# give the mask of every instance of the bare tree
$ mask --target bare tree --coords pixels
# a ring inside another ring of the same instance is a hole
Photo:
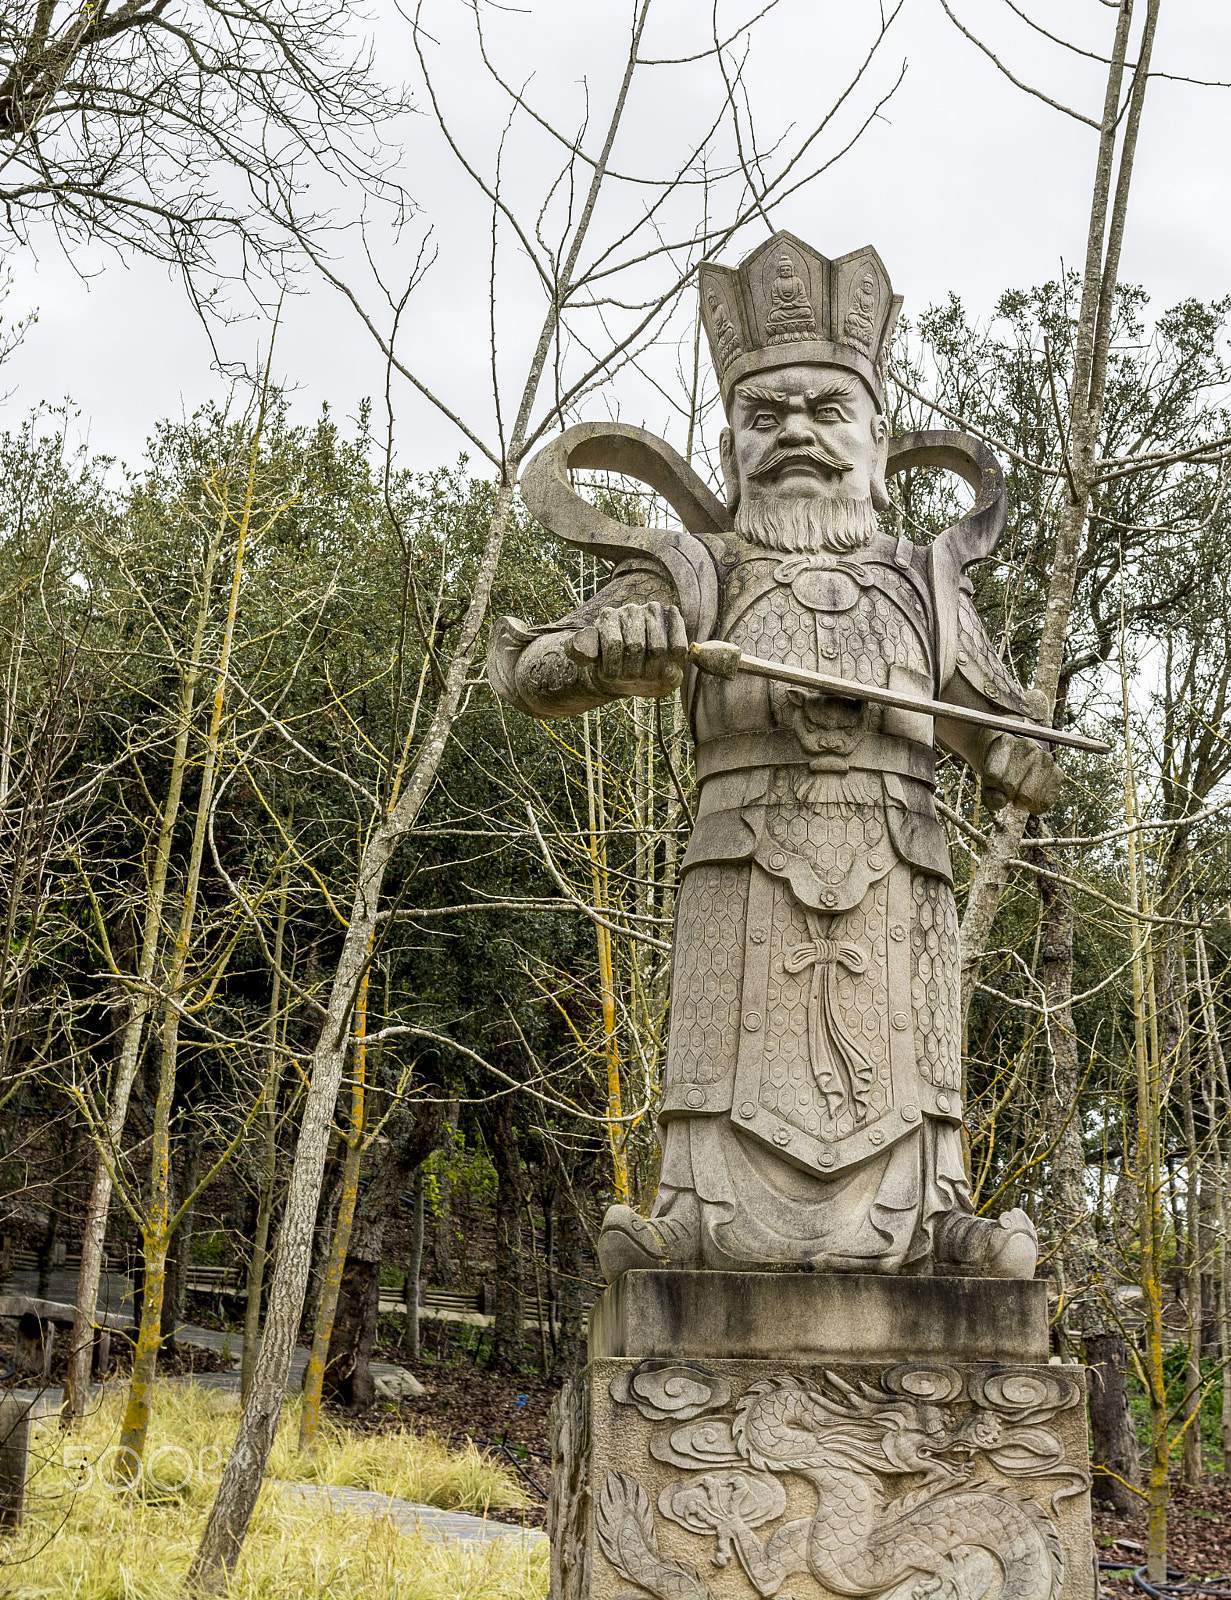
[[[380,132],[408,107],[405,96],[375,80],[370,47],[353,38],[354,10],[334,0],[110,0],[84,6],[73,0],[15,0],[0,9],[0,226],[24,243],[40,221],[51,225],[66,250],[98,242],[165,261],[186,272],[198,298],[227,270],[240,277],[258,266],[282,282],[293,240],[287,212],[294,212],[296,229],[318,236],[328,225],[327,207],[312,215],[298,210],[308,181],[334,180],[403,203]]]
[[[88,1389],[96,1293],[122,1138],[149,1028],[159,1024],[158,1072],[151,1118],[148,1179],[143,1202],[124,1196],[145,1240],[145,1290],[124,1444],[129,1462],[141,1457],[148,1423],[148,1394],[161,1342],[161,1315],[169,1245],[195,1194],[174,1202],[171,1183],[172,1119],[181,1033],[186,1018],[212,995],[228,966],[237,940],[232,926],[202,917],[201,882],[210,823],[224,782],[242,768],[253,746],[236,726],[236,699],[231,690],[246,556],[283,517],[296,494],[264,483],[262,457],[269,399],[268,382],[240,422],[220,417],[213,436],[188,440],[189,481],[172,525],[200,553],[189,580],[192,602],[177,616],[148,574],[158,510],[95,535],[96,562],[111,571],[110,600],[136,635],[111,665],[118,693],[130,662],[140,657],[161,662],[176,687],[140,730],[132,728],[117,765],[153,809],[131,817],[135,835],[146,839],[143,888],[133,898],[138,933],[130,953],[114,944],[111,933],[127,897],[123,885],[104,883],[97,862],[81,868],[101,964],[124,998],[116,1070],[106,1087],[81,1083],[74,1093],[99,1146],[94,1185],[85,1218],[65,1405],[69,1418],[82,1417]],[[143,770],[164,760],[171,747],[164,789]],[[177,839],[189,817],[191,831],[186,861],[178,858]],[[207,720],[201,729],[202,693],[209,695]]]
[[[1113,35],[1107,53],[1094,57],[1107,69],[1101,115],[1095,118],[1022,81],[960,18],[958,0],[940,0],[951,21],[1018,89],[1045,100],[1057,113],[1089,128],[1097,138],[1084,264],[1070,348],[1063,351],[1066,387],[1054,351],[1045,344],[1046,380],[1041,393],[1060,432],[1059,460],[1046,466],[1061,502],[1047,559],[1046,607],[1037,636],[1034,686],[1057,725],[1067,717],[1075,674],[1104,662],[1123,639],[1115,602],[1114,578],[1123,571],[1125,541],[1147,531],[1133,525],[1168,523],[1165,515],[1147,514],[1116,524],[1107,506],[1136,474],[1154,489],[1160,472],[1177,462],[1202,461],[1219,468],[1208,499],[1217,510],[1227,446],[1225,419],[1165,452],[1152,448],[1151,430],[1168,403],[1163,394],[1135,436],[1122,441],[1119,454],[1107,449],[1108,380],[1121,312],[1120,264],[1134,168],[1161,0],[1122,0],[1114,9]],[[1091,1416],[1101,1491],[1128,1510],[1136,1478],[1135,1453],[1124,1390],[1126,1347],[1112,1286],[1105,1281],[1088,1203],[1080,1094],[1083,1079],[1073,1019],[1074,917],[1071,880],[1060,868],[1052,848],[1037,855],[1043,911],[1035,948],[1043,952],[1040,1011],[1050,1072],[1036,1129],[1050,1156],[1050,1196],[1056,1246],[1051,1266],[1062,1286],[1061,1333],[1072,1310],[1100,1378]],[[961,922],[963,1009],[966,1018],[981,978],[1002,896],[1021,857],[1027,816],[1008,805],[995,815],[981,840]],[[1081,578],[1100,567],[1099,543],[1111,553],[1104,575],[1090,584],[1095,648],[1073,650],[1071,632]],[[1145,907],[1132,873],[1132,926],[1150,939],[1154,914],[1168,915],[1167,902]],[[1165,1576],[1165,1518],[1152,1517],[1150,1570],[1155,1580]],[[1154,1093],[1154,1058],[1138,1049],[1135,1076],[1140,1096]],[[1138,1148],[1143,1217],[1150,1212],[1148,1152]],[[1156,1235],[1140,1234],[1141,1250],[1158,1243]],[[1097,615],[1110,585],[1113,603]],[[1061,49],[1073,49],[1063,38],[1047,35]],[[1140,976],[1142,957],[1137,952],[1132,969]]]
[[[1092,493],[1121,463],[1098,460],[1119,269],[1136,151],[1161,0],[1148,0],[1135,64],[1128,62],[1134,0],[1123,0],[1118,9],[1100,121],[1062,109],[1098,131],[1098,141],[1062,458],[1064,499],[1051,565],[1052,575],[1034,685],[1045,696],[1049,709],[1055,706]],[[993,919],[1024,833],[1027,813],[1010,805],[1000,812],[967,898],[961,926],[964,1006],[968,1009],[971,989],[990,938]],[[1124,131],[1116,149],[1122,120]]]

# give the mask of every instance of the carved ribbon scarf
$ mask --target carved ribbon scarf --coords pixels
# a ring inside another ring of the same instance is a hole
[[[784,960],[784,970],[793,974],[813,968],[808,1004],[809,1059],[814,1078],[825,1099],[830,1116],[836,1118],[849,1102],[853,1102],[858,1122],[865,1120],[875,1070],[845,1026],[836,992],[839,965],[858,977],[868,970],[865,954],[854,943],[820,937],[816,917],[807,916],[811,939],[797,946]]]

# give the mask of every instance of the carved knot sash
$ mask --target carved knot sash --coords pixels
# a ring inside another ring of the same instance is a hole
[[[868,964],[864,952],[854,943],[815,936],[812,916],[808,916],[813,938],[799,945],[782,960],[785,972],[796,974],[813,967],[808,1006],[808,1039],[810,1067],[815,1081],[825,1099],[830,1116],[837,1117],[846,1106],[854,1106],[857,1121],[864,1121],[868,1112],[869,1095],[875,1078],[875,1068],[844,1024],[836,990],[837,969],[839,964],[858,977],[866,972]]]
[[[798,945],[784,961],[784,969],[791,973],[798,973],[811,965],[830,966],[840,962],[852,973],[862,975],[867,969],[867,961],[862,951],[852,943],[820,938]]]

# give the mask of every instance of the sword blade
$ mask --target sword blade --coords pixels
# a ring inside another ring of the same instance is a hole
[[[743,673],[818,691],[831,697],[870,702],[1082,750],[1094,754],[1108,754],[1112,747],[1104,742],[1018,718],[980,711],[941,701],[922,698],[883,688],[766,660],[743,652],[719,640],[689,646],[688,659],[700,670],[728,679]]]

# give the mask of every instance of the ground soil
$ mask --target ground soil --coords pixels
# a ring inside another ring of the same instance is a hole
[[[423,1397],[383,1403],[361,1414],[335,1413],[346,1424],[362,1431],[390,1429],[405,1425],[433,1433],[455,1447],[470,1441],[496,1454],[524,1487],[533,1505],[527,1512],[493,1511],[488,1514],[495,1520],[543,1527],[550,1465],[550,1407],[558,1388],[533,1372],[528,1348],[526,1371],[512,1376],[496,1373],[466,1352],[459,1340],[460,1325],[424,1321],[422,1343],[430,1352],[440,1348],[448,1359],[409,1360],[403,1347],[390,1340],[377,1345],[376,1358],[405,1366],[426,1387]]]
[[[1202,1584],[1215,1580],[1218,1593],[1231,1596],[1231,1482],[1219,1474],[1197,1489],[1174,1486],[1168,1518],[1168,1560],[1173,1571],[1189,1581]],[[1100,1562],[1123,1561],[1126,1567],[1120,1572],[1102,1570],[1102,1589],[1116,1600],[1142,1600],[1142,1591],[1133,1585],[1130,1569],[1144,1564],[1147,1533],[1145,1517],[1124,1518],[1096,1508],[1094,1516],[1095,1541]]]

